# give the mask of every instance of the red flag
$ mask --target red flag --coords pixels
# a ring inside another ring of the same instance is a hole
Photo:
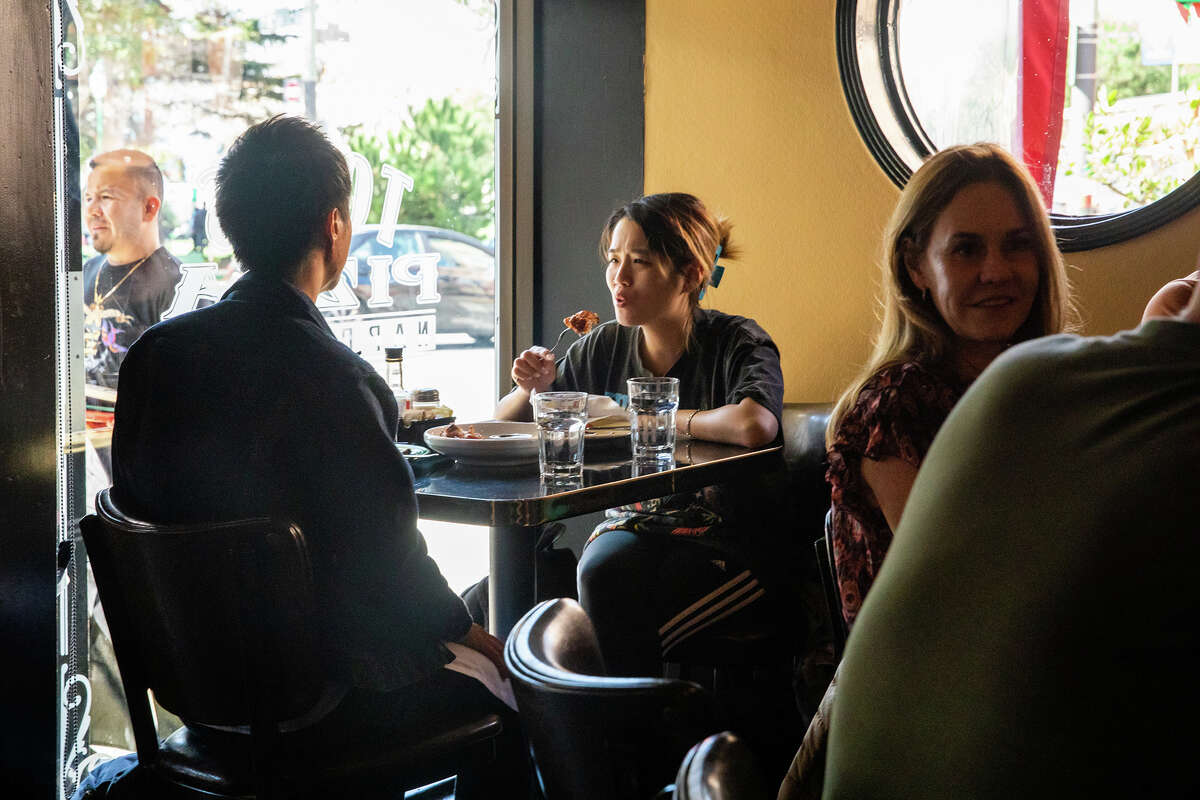
[[[1061,138],[1069,36],[1069,0],[1025,0],[1021,3],[1022,51],[1020,78],[1021,124],[1020,129],[1022,156],[1041,192],[1047,209],[1051,208]]]

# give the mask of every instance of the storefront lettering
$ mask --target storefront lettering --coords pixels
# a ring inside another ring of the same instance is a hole
[[[403,346],[419,351],[436,349],[436,315],[431,311],[407,311],[359,316],[327,317],[327,321],[335,335],[345,344],[369,360],[382,359],[382,351],[385,346]]]
[[[440,254],[435,253],[408,253],[393,257],[387,254],[368,255],[366,277],[369,291],[364,304],[371,309],[391,308],[395,302],[390,290],[392,284],[416,288],[415,303],[422,305],[437,304],[441,298],[438,288]],[[222,275],[217,263],[209,262],[183,264],[172,304],[162,316],[164,320],[216,301],[242,274],[235,260],[231,258],[228,271]],[[382,164],[379,172],[386,182],[377,242],[390,248],[393,244],[404,194],[414,187],[414,178],[389,164]],[[366,224],[372,204],[374,177],[370,161],[361,154],[351,151],[346,158],[354,181],[350,207],[352,227]],[[359,258],[351,255],[342,270],[342,280],[332,289],[319,295],[316,305],[323,312],[353,313],[360,309],[360,299],[354,288],[360,286]],[[215,213],[205,219],[210,248],[231,249],[221,231]],[[202,190],[211,207],[215,207],[216,166],[201,173]],[[417,335],[424,335],[427,331],[421,328]]]
[[[367,259],[371,292],[367,302],[368,306],[374,308],[390,307],[393,302],[388,290],[391,263],[393,259],[390,255],[370,255]],[[343,275],[357,281],[357,258],[350,258],[347,262]],[[352,277],[347,275],[348,271],[352,272]],[[355,262],[351,271],[351,262]]]
[[[398,256],[392,263],[390,272],[391,278],[401,285],[419,287],[416,302],[420,304],[433,304],[440,301],[441,296],[437,289],[439,253],[415,253]]]
[[[388,290],[392,281],[402,286],[418,287],[415,302],[422,305],[437,304],[442,297],[437,289],[439,253],[415,253],[398,256],[394,259],[388,255],[368,256],[370,294],[365,304],[371,308],[389,308],[394,302]],[[242,274],[239,270],[221,277],[217,263],[204,262],[180,265],[181,279],[176,285],[173,301],[160,319],[165,320],[217,301]],[[358,257],[349,257],[342,271],[342,279],[334,288],[319,295],[316,304],[321,311],[353,312],[359,309],[359,299],[353,288],[359,284]]]
[[[415,179],[405,173],[387,164],[383,164],[380,171],[387,181],[381,214],[380,227],[376,238],[378,242],[386,247],[391,247],[394,240],[394,233],[397,225],[404,192],[413,188]]]
[[[336,311],[349,313],[359,310],[359,300],[352,287],[357,284],[358,270],[358,261],[356,257],[350,257],[344,266],[339,280],[333,289],[323,292],[317,296],[316,307],[323,312]]]
[[[351,151],[346,154],[347,161],[352,180],[352,195],[350,199],[350,214],[352,227],[356,228],[366,224],[370,210],[373,191],[373,174],[370,162],[366,157],[356,152]]]
[[[165,320],[199,307],[204,300],[214,304],[229,286],[240,276],[241,272],[222,280],[218,274],[218,267],[216,263],[207,262],[180,265],[181,277],[175,288],[175,294],[171,304],[160,319]]]

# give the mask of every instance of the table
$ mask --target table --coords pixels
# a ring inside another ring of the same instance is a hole
[[[635,470],[626,446],[585,447],[584,475],[580,485],[563,487],[546,487],[541,482],[536,461],[529,465],[496,467],[470,466],[455,462],[416,481],[419,516],[425,519],[489,526],[489,619],[492,633],[503,639],[523,613],[533,606],[536,595],[535,548],[541,527],[549,522],[715,484],[755,480],[765,472],[782,466],[782,446],[768,446],[758,450],[682,438],[676,446],[674,466],[656,471]]]

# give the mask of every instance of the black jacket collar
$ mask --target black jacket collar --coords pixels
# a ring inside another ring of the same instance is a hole
[[[252,270],[247,272],[229,288],[221,298],[222,302],[227,301],[269,306],[279,313],[298,319],[311,321],[332,338],[333,334],[325,319],[312,300],[291,283],[281,278],[264,274],[259,274]]]

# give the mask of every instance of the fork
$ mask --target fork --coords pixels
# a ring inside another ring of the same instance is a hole
[[[572,328],[564,327],[563,331],[559,334],[553,346],[549,348],[549,352],[553,353],[560,344],[562,339]]]

